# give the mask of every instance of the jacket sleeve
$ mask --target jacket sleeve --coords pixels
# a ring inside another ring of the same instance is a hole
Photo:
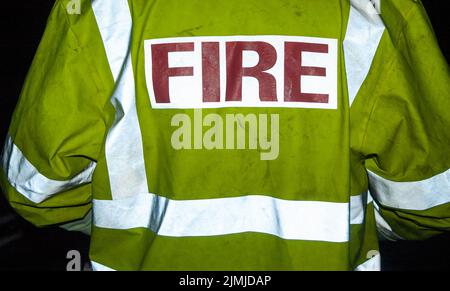
[[[91,1],[80,1],[79,9],[73,10],[73,1],[57,0],[48,20],[46,29],[28,74],[20,97],[14,113],[2,155],[1,183],[3,191],[12,207],[22,216],[37,226],[60,225],[66,223],[73,226],[80,219],[84,225],[91,208],[91,181],[111,116],[108,112],[110,95],[114,85],[107,61],[100,35],[91,7]],[[77,10],[81,13],[68,13]]]
[[[355,146],[364,158],[368,176],[370,192],[376,202],[379,231],[391,238],[416,239],[424,239],[450,230],[450,76],[447,62],[441,53],[425,11],[420,1],[393,1],[387,0],[381,2],[382,6],[381,16],[386,27],[370,72],[351,110],[356,117],[352,126],[355,131]]]

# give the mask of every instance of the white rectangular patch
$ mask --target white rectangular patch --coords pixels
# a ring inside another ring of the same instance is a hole
[[[192,37],[153,39],[145,41],[145,66],[146,80],[152,108],[156,109],[242,107],[280,107],[303,108],[337,109],[338,65],[338,44],[337,39],[290,36],[237,36],[217,37]]]

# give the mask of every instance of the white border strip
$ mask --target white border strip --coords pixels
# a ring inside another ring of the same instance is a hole
[[[299,240],[312,240],[334,242],[347,242],[349,238],[349,203],[298,201],[284,200],[266,196],[254,195],[229,198],[194,200],[173,200],[153,194],[141,194],[135,197],[119,200],[94,200],[94,225],[101,228],[116,229],[148,228],[159,235],[173,237],[211,236],[251,232],[271,234],[284,239]]]
[[[395,182],[384,178],[368,170],[369,179],[371,188],[371,194],[384,206],[400,209],[409,210],[426,210],[444,204],[450,203],[450,170],[447,171],[425,180],[413,182]]]
[[[12,187],[18,192],[31,201],[38,204],[56,194],[83,184],[91,182],[96,163],[92,162],[89,165],[86,169],[72,178],[64,181],[60,180],[53,180],[46,177],[39,172],[27,159],[19,148],[14,143],[11,137],[8,135],[4,147],[2,159],[2,165],[8,180]]]
[[[119,199],[132,196],[138,193],[148,192],[147,178],[144,161],[142,139],[136,108],[136,96],[131,54],[129,50],[132,30],[132,20],[127,0],[93,0],[92,7],[101,33],[112,74],[116,83],[116,88],[111,101],[116,111],[116,117],[113,125],[108,133],[105,149],[112,195],[113,199]]]
[[[350,12],[346,35],[343,44],[349,96],[349,104],[352,104],[368,74],[378,47],[385,28],[381,19],[372,3],[368,0],[351,0]]]

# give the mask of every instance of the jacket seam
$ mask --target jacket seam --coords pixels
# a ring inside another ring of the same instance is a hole
[[[371,107],[369,115],[367,119],[364,131],[362,140],[361,141],[360,147],[363,151],[366,143],[368,132],[372,118],[374,114],[376,105],[377,104],[379,100],[379,96],[375,96],[372,104]],[[400,37],[405,34],[404,33],[404,29],[405,30],[408,24],[408,20],[413,11],[414,7],[414,6],[409,9],[409,10],[402,24],[401,23],[402,27],[398,33],[393,40],[393,44],[397,47]],[[389,55],[389,67],[388,65],[387,71],[391,70],[392,66],[393,66],[395,54],[394,51]],[[379,83],[380,83],[383,78],[379,78],[375,84],[374,88],[377,88]],[[387,29],[385,32],[386,33]]]

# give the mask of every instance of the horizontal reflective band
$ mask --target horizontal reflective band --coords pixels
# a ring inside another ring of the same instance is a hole
[[[94,225],[97,227],[115,229],[148,228],[159,235],[173,237],[214,236],[247,232],[255,232],[271,234],[284,239],[297,240],[312,240],[334,242],[347,242],[349,238],[349,203],[341,203],[298,201],[283,200],[266,196],[255,195],[232,198],[226,198],[195,200],[172,200],[152,194],[142,194],[134,197],[120,200],[94,200]]]
[[[381,269],[381,257],[379,253],[373,257],[369,259],[365,262],[357,267],[355,270],[356,271],[380,271]]]
[[[400,209],[409,210],[424,210],[447,203],[450,203],[450,170],[428,179],[415,182],[396,182],[388,180],[368,170],[369,179],[371,188],[371,194],[384,206]]]
[[[91,261],[92,270],[95,271],[117,271],[94,261]]]
[[[93,172],[96,166],[96,163],[92,162],[86,169],[71,179],[66,181],[52,180],[39,173],[39,172],[26,158],[18,147],[13,143],[12,138],[8,136],[5,143],[2,160],[2,165],[8,180],[11,185],[18,192],[34,203],[40,203],[47,199],[53,195],[91,181]]]

